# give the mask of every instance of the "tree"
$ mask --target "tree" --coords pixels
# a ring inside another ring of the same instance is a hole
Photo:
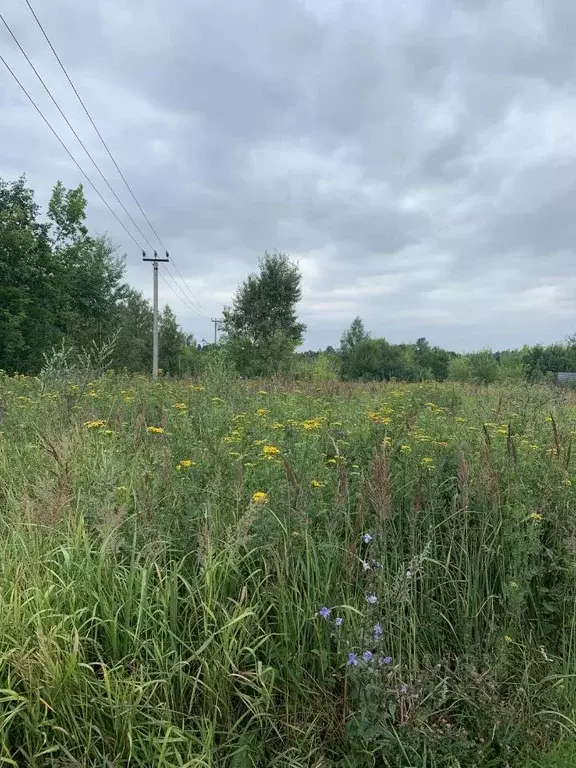
[[[239,372],[244,375],[271,375],[289,364],[296,348],[301,344],[306,326],[298,321],[295,307],[301,298],[301,286],[302,276],[298,267],[284,253],[266,253],[259,261],[259,273],[250,275],[236,291],[232,306],[224,309],[223,329],[225,333],[229,352]]]
[[[343,379],[348,380],[358,378],[359,362],[356,358],[356,351],[359,344],[364,341],[370,339],[370,334],[366,331],[362,320],[360,316],[356,316],[349,327],[343,334],[340,341],[341,373]]]
[[[131,372],[147,372],[151,369],[152,357],[153,312],[150,303],[137,291],[129,289],[115,310],[115,321],[118,332],[114,354],[114,367],[120,370],[124,369]]]
[[[0,367],[10,372],[28,372],[38,368],[42,360],[42,352],[56,341],[57,333],[53,320],[51,308],[55,300],[56,282],[54,278],[54,265],[45,225],[37,222],[38,208],[34,200],[34,192],[25,186],[25,177],[9,184],[0,179]]]
[[[180,355],[185,343],[185,336],[179,327],[174,313],[169,306],[165,306],[159,317],[159,366],[164,372],[174,376],[179,374],[180,370]]]

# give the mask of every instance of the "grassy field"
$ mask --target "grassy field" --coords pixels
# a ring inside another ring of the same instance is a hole
[[[446,385],[246,384],[214,372],[202,382],[128,380],[108,375],[94,382],[0,378],[0,765],[69,767],[74,766],[314,767],[478,768],[539,765],[558,768],[574,764],[569,747],[575,730],[576,468],[571,444],[576,433],[576,393],[529,386],[480,388]]]

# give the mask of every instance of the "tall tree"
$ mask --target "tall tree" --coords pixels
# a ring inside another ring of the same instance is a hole
[[[266,253],[259,261],[259,274],[251,274],[237,290],[232,307],[225,308],[223,326],[227,338],[228,346],[239,372],[245,375],[270,375],[289,363],[296,348],[301,344],[306,326],[298,321],[296,307],[301,298],[301,286],[302,276],[298,267],[285,253]]]
[[[159,318],[159,367],[172,376],[178,375],[180,371],[180,358],[181,352],[185,344],[185,335],[179,327],[174,313],[169,306],[165,306]]]
[[[0,367],[10,372],[16,371],[27,372],[38,367],[42,359],[42,351],[56,341],[56,330],[52,321],[51,308],[55,298],[54,264],[47,234],[47,227],[37,221],[39,211],[34,199],[33,191],[25,186],[25,177],[9,184],[0,179]]]
[[[359,365],[359,359],[356,355],[356,350],[361,343],[370,339],[370,335],[365,329],[362,319],[358,315],[352,322],[348,329],[342,334],[340,345],[341,367],[341,374],[343,379],[350,380],[358,377]],[[364,359],[366,353],[371,360],[371,354],[367,352],[369,344],[363,349],[361,357]]]

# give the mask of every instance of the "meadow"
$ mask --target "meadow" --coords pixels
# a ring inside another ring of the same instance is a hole
[[[109,373],[93,381],[0,376],[0,764],[18,766],[246,767],[453,768],[573,765],[576,697],[576,468],[572,445],[576,432],[576,392],[530,385],[478,387],[450,384],[357,384],[236,380],[216,369],[199,381],[131,379]]]

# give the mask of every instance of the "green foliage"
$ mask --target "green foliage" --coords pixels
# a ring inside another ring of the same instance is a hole
[[[55,185],[48,207],[48,223],[38,222],[40,211],[34,200],[34,194],[22,178],[12,183],[0,182],[0,368],[10,372],[38,372],[44,364],[44,357],[52,348],[67,349],[73,354],[94,344],[101,346],[112,337],[116,338],[113,363],[116,368],[147,373],[151,368],[152,312],[149,302],[124,283],[124,259],[117,254],[114,246],[106,236],[91,237],[85,225],[86,203],[82,186],[67,191],[60,181]],[[188,341],[178,328],[173,314],[167,307],[160,320],[160,346],[161,364],[171,372],[180,373],[180,355]]]
[[[290,366],[293,352],[301,344],[305,326],[297,321],[296,306],[301,297],[301,286],[302,276],[298,267],[283,253],[266,253],[259,261],[259,273],[250,275],[237,291],[231,308],[225,308],[223,325],[230,354],[240,374],[248,376],[270,375]]]
[[[67,766],[240,766],[392,768],[525,768],[528,759],[575,734],[574,634],[576,459],[570,445],[575,425],[576,394],[540,386],[496,385],[415,384],[281,383],[277,378],[255,385],[231,377],[223,347],[206,352],[211,361],[200,383],[105,374],[86,382],[78,376],[72,351],[56,352],[41,379],[0,375],[0,527],[0,753],[5,764],[57,768]],[[559,751],[534,762],[546,768],[568,768],[570,758]],[[109,350],[91,356],[104,369]]]

